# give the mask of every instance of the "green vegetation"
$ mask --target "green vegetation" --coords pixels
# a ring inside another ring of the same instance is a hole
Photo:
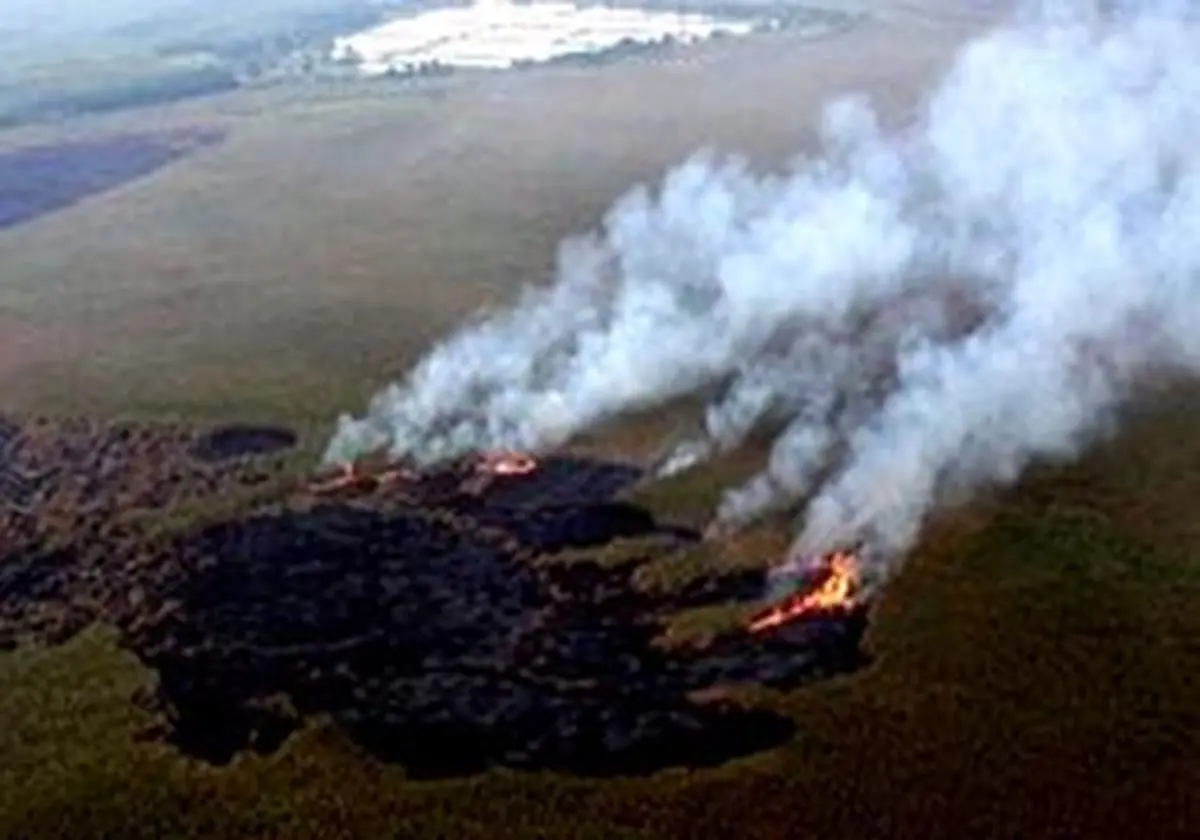
[[[14,125],[38,119],[65,117],[86,113],[111,111],[167,103],[180,99],[232,90],[238,85],[236,73],[217,65],[206,65],[189,68],[149,67],[138,73],[118,72],[106,77],[101,81],[86,77],[9,88],[0,92],[0,124]]]
[[[789,694],[757,697],[792,714],[801,734],[785,749],[703,772],[670,771],[647,780],[599,782],[506,773],[442,783],[406,783],[401,769],[379,766],[361,756],[335,731],[317,722],[270,758],[246,757],[219,771],[175,758],[167,749],[131,738],[142,720],[127,699],[149,679],[100,628],[58,650],[25,650],[0,658],[6,695],[0,732],[0,837],[481,837],[1078,836],[1186,836],[1192,793],[1200,779],[1200,685],[1194,677],[1200,663],[1198,540],[1159,539],[1145,533],[1146,482],[1195,498],[1200,484],[1200,441],[1161,436],[1198,407],[1194,399],[1140,418],[1122,438],[1074,466],[1040,470],[1025,485],[940,522],[880,604],[870,640],[878,661],[861,675]],[[712,547],[657,560],[650,585],[673,585],[705,565],[756,562],[761,549],[782,543],[783,533],[749,534],[723,551]],[[737,618],[728,609],[680,616],[680,636],[702,635]],[[1141,470],[1130,471],[1128,458],[1141,453]]]
[[[328,58],[333,38],[368,27],[395,10],[411,12],[425,5],[454,4],[460,0],[419,0],[416,4],[392,0],[263,0],[255,2],[172,0],[161,5],[136,2],[98,9],[79,2],[62,4],[56,13],[42,16],[40,24],[28,32],[0,24],[0,128],[35,122],[138,108],[224,92],[243,86],[346,78],[353,69]],[[642,7],[702,12],[721,18],[760,20],[762,29],[785,29],[820,24],[835,28],[850,25],[855,16],[842,11],[789,4],[770,4],[757,0],[679,4],[659,2],[642,3]],[[669,36],[660,43],[622,42],[607,50],[574,53],[545,62],[519,61],[524,68],[543,63],[570,66],[594,66],[669,49],[675,41]],[[433,62],[386,74],[392,78],[435,77],[453,74],[455,69]]]
[[[317,721],[270,757],[247,756],[220,770],[182,760],[162,746],[133,739],[145,719],[128,697],[153,679],[99,627],[60,648],[0,654],[0,838],[124,838],[740,838],[1195,837],[1200,831],[1200,562],[1200,394],[1185,390],[1163,396],[1077,464],[1038,468],[1019,486],[938,520],[878,605],[869,640],[877,662],[858,676],[792,693],[755,696],[793,716],[799,733],[789,746],[714,769],[604,782],[505,772],[451,782],[416,783],[363,757],[337,731]],[[500,98],[447,83],[401,96],[385,86],[354,94],[243,94],[192,106],[181,119],[234,124],[233,140],[139,184],[1,236],[0,329],[28,325],[28,340],[3,344],[4,409],[297,423],[315,453],[334,411],[359,407],[372,390],[473,307],[506,297],[515,283],[546,275],[555,244],[568,232],[588,229],[618,193],[705,142],[781,158],[796,149],[796,125],[779,114],[815,112],[818,95],[875,81],[893,91],[925,78],[953,39],[864,62],[918,34],[889,31],[808,57],[792,47],[716,64],[693,85],[648,67],[596,77],[525,74]],[[725,545],[660,556],[638,584],[675,586],[713,566],[765,563],[788,542],[785,530],[765,527]],[[644,490],[640,497],[672,517],[702,525],[722,484],[745,472],[752,458],[734,459]],[[673,425],[646,421],[590,442],[594,450],[653,453]],[[679,616],[671,638],[700,636],[737,618],[719,609]],[[191,509],[173,512],[168,528],[205,514]],[[622,545],[606,558],[618,563],[636,548]]]
[[[109,10],[64,8],[58,17],[49,16],[29,33],[6,34],[0,22],[0,45],[5,47],[0,67],[0,126],[141,107],[227,91],[246,83],[309,77],[332,70],[326,57],[332,38],[378,21],[385,6],[365,0],[342,0],[334,5],[316,0],[278,0],[235,4],[226,0],[202,4],[186,0],[176,0],[161,7],[151,3]]]

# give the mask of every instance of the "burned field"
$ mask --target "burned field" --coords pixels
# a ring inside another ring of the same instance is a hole
[[[222,139],[222,133],[211,128],[116,135],[99,139],[30,146],[0,152],[0,230],[18,225],[75,204],[90,196],[113,189],[128,181],[143,177],[181,158],[196,149],[214,145]]]
[[[205,462],[217,462],[244,457],[267,455],[287,451],[297,444],[297,435],[288,428],[237,424],[214,429],[198,438],[190,451],[194,457]]]
[[[862,613],[792,623],[770,634],[729,633],[688,649],[659,643],[664,620],[682,608],[756,597],[762,587],[757,576],[710,577],[671,595],[644,592],[631,577],[653,554],[697,540],[692,531],[659,524],[647,511],[613,498],[641,475],[635,467],[567,457],[551,457],[526,474],[481,476],[472,461],[396,481],[353,481],[328,493],[284,486],[245,515],[164,535],[123,514],[269,480],[279,464],[258,456],[213,463],[196,456],[206,436],[180,427],[142,428],[33,422],[8,426],[7,471],[37,472],[53,461],[59,468],[4,513],[5,555],[0,564],[0,640],[5,645],[61,642],[95,620],[117,626],[123,645],[158,674],[155,690],[133,699],[157,712],[159,723],[140,735],[166,740],[188,755],[220,765],[243,750],[272,751],[311,716],[330,718],[370,752],[419,776],[457,775],[496,765],[602,775],[648,772],[665,766],[713,764],[781,743],[791,735],[791,722],[729,701],[712,688],[740,682],[787,687],[861,665]],[[647,548],[615,563],[600,562],[598,550],[618,537]]]
[[[11,649],[23,640],[62,641],[93,621],[137,609],[138,581],[169,569],[140,517],[247,489],[260,488],[271,482],[282,466],[281,459],[240,459],[211,466],[190,456],[198,433],[180,425],[134,426],[95,423],[84,419],[50,420],[0,417],[0,649]]]

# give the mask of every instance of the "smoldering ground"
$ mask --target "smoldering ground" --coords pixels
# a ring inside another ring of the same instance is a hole
[[[863,539],[881,575],[910,548],[930,512],[986,484],[1011,482],[1034,459],[1071,457],[1103,430],[1143,377],[1166,367],[1193,376],[1200,368],[1200,339],[1192,326],[1200,312],[1200,158],[1193,141],[1200,124],[1200,59],[1185,4],[1157,2],[1102,11],[1088,4],[1028,3],[1011,23],[966,45],[910,126],[887,134],[866,99],[856,96],[831,104],[824,115],[822,154],[799,159],[782,174],[756,174],[739,159],[701,153],[667,175],[657,191],[639,185],[614,205],[597,233],[563,244],[555,283],[525,290],[514,305],[476,320],[432,350],[404,380],[377,393],[361,418],[342,417],[325,457],[332,463],[380,446],[425,464],[477,449],[549,450],[600,421],[691,393],[716,393],[698,438],[667,462],[673,470],[733,444],[764,422],[782,429],[761,474],[725,495],[717,516],[733,524],[803,500],[795,550],[804,554]]]
[[[332,494],[285,485],[235,514],[164,531],[150,514],[180,499],[225,496],[283,467],[274,454],[286,430],[236,425],[201,432],[180,426],[134,426],[77,421],[32,422],[0,417],[0,651],[65,642],[98,620],[114,628],[118,642],[155,673],[137,699],[156,718],[139,736],[164,740],[197,759],[224,764],[246,749],[269,754],[309,719],[330,720],[375,756],[403,763],[411,775],[458,775],[497,765],[596,774],[641,773],[676,765],[709,765],[779,745],[794,728],[786,717],[734,701],[728,686],[744,682],[786,688],[857,670],[871,661],[861,646],[866,610],[816,617],[762,635],[731,627],[693,645],[660,638],[679,610],[751,601],[762,588],[761,571],[703,575],[666,587],[638,583],[652,553],[687,548],[697,537],[691,530],[658,522],[647,510],[611,498],[641,475],[628,465],[565,457],[545,458],[532,473],[503,476],[480,488],[472,459],[387,485],[347,486]],[[626,546],[606,560],[603,547],[620,538]],[[47,462],[72,467],[47,472]]]

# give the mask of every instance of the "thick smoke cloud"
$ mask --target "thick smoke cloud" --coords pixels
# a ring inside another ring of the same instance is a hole
[[[1179,4],[1160,4],[1102,19],[1047,7],[968,45],[910,128],[888,136],[861,98],[836,102],[825,113],[823,156],[798,162],[783,176],[757,177],[738,161],[700,155],[668,175],[657,195],[639,187],[615,205],[597,236],[564,245],[556,284],[527,291],[515,306],[469,326],[430,353],[405,381],[376,395],[363,419],[342,418],[326,456],[331,463],[379,446],[423,463],[477,449],[545,450],[614,415],[692,393],[716,394],[703,416],[703,434],[669,455],[662,471],[676,471],[735,445],[757,427],[780,433],[762,473],[723,497],[718,520],[738,524],[776,508],[806,502],[795,549],[804,554],[864,540],[881,573],[911,546],[931,510],[984,484],[1010,482],[1032,459],[1072,456],[1104,426],[1141,377],[1161,367],[1200,372],[1200,51]]]

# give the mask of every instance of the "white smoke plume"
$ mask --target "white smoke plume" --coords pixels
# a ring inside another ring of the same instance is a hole
[[[1122,20],[1099,31],[1070,21],[1043,29],[1023,28],[999,33],[969,48],[928,109],[923,132],[925,152],[945,214],[986,228],[964,253],[993,253],[1006,291],[1004,303],[978,328],[956,342],[923,342],[898,357],[898,383],[880,410],[849,435],[846,460],[812,500],[795,550],[799,553],[862,538],[882,558],[898,557],[911,546],[925,517],[944,499],[983,484],[1011,482],[1035,458],[1072,456],[1100,430],[1142,375],[1163,366],[1200,373],[1200,237],[1200,148],[1190,139],[1200,127],[1200,68],[1193,29],[1181,20],[1165,18],[1160,7],[1152,14]]]
[[[727,525],[748,522],[769,511],[791,504],[806,494],[843,445],[848,432],[865,420],[895,379],[895,362],[905,348],[922,341],[948,340],[974,327],[992,307],[987,283],[966,284],[961,281],[937,283],[929,279],[919,294],[879,301],[870,316],[848,321],[838,333],[812,329],[795,339],[788,354],[756,363],[739,373],[726,393],[705,411],[705,438],[685,446],[665,463],[675,472],[701,460],[696,456],[732,449],[763,421],[787,423],[773,447],[765,469],[745,485],[726,492],[716,514],[719,522]]]
[[[564,245],[556,284],[527,291],[515,306],[468,327],[434,350],[405,381],[376,395],[363,419],[342,418],[326,459],[337,462],[379,445],[423,463],[479,449],[544,450],[613,415],[714,386],[720,395],[706,410],[704,436],[681,449],[671,470],[735,444],[764,422],[784,428],[761,475],[725,494],[717,516],[738,523],[778,506],[808,500],[795,550],[805,554],[865,540],[871,557],[886,565],[910,548],[928,514],[948,499],[984,484],[1010,482],[1034,458],[1072,456],[1101,429],[1141,376],[1162,366],[1200,373],[1200,89],[1200,49],[1182,3],[1145,3],[1106,18],[1045,7],[966,46],[913,125],[889,137],[861,98],[834,103],[825,114],[823,157],[798,161],[786,175],[758,178],[741,163],[700,155],[668,175],[657,195],[638,187],[614,207],[597,236]]]
[[[846,164],[805,163],[789,177],[755,178],[741,162],[700,155],[669,174],[657,197],[640,187],[618,202],[605,221],[602,235],[564,245],[556,284],[528,290],[517,305],[458,333],[423,360],[403,383],[377,394],[363,419],[342,418],[325,460],[335,463],[382,444],[421,463],[483,448],[537,450],[557,445],[583,429],[627,410],[656,405],[720,380],[763,351],[780,334],[797,334],[806,322],[835,324],[853,315],[860,300],[897,293],[908,279],[902,269],[912,259],[913,229],[896,215],[903,209],[903,167],[875,130],[873,115],[859,102],[831,109],[828,130],[832,145],[846,148]]]

